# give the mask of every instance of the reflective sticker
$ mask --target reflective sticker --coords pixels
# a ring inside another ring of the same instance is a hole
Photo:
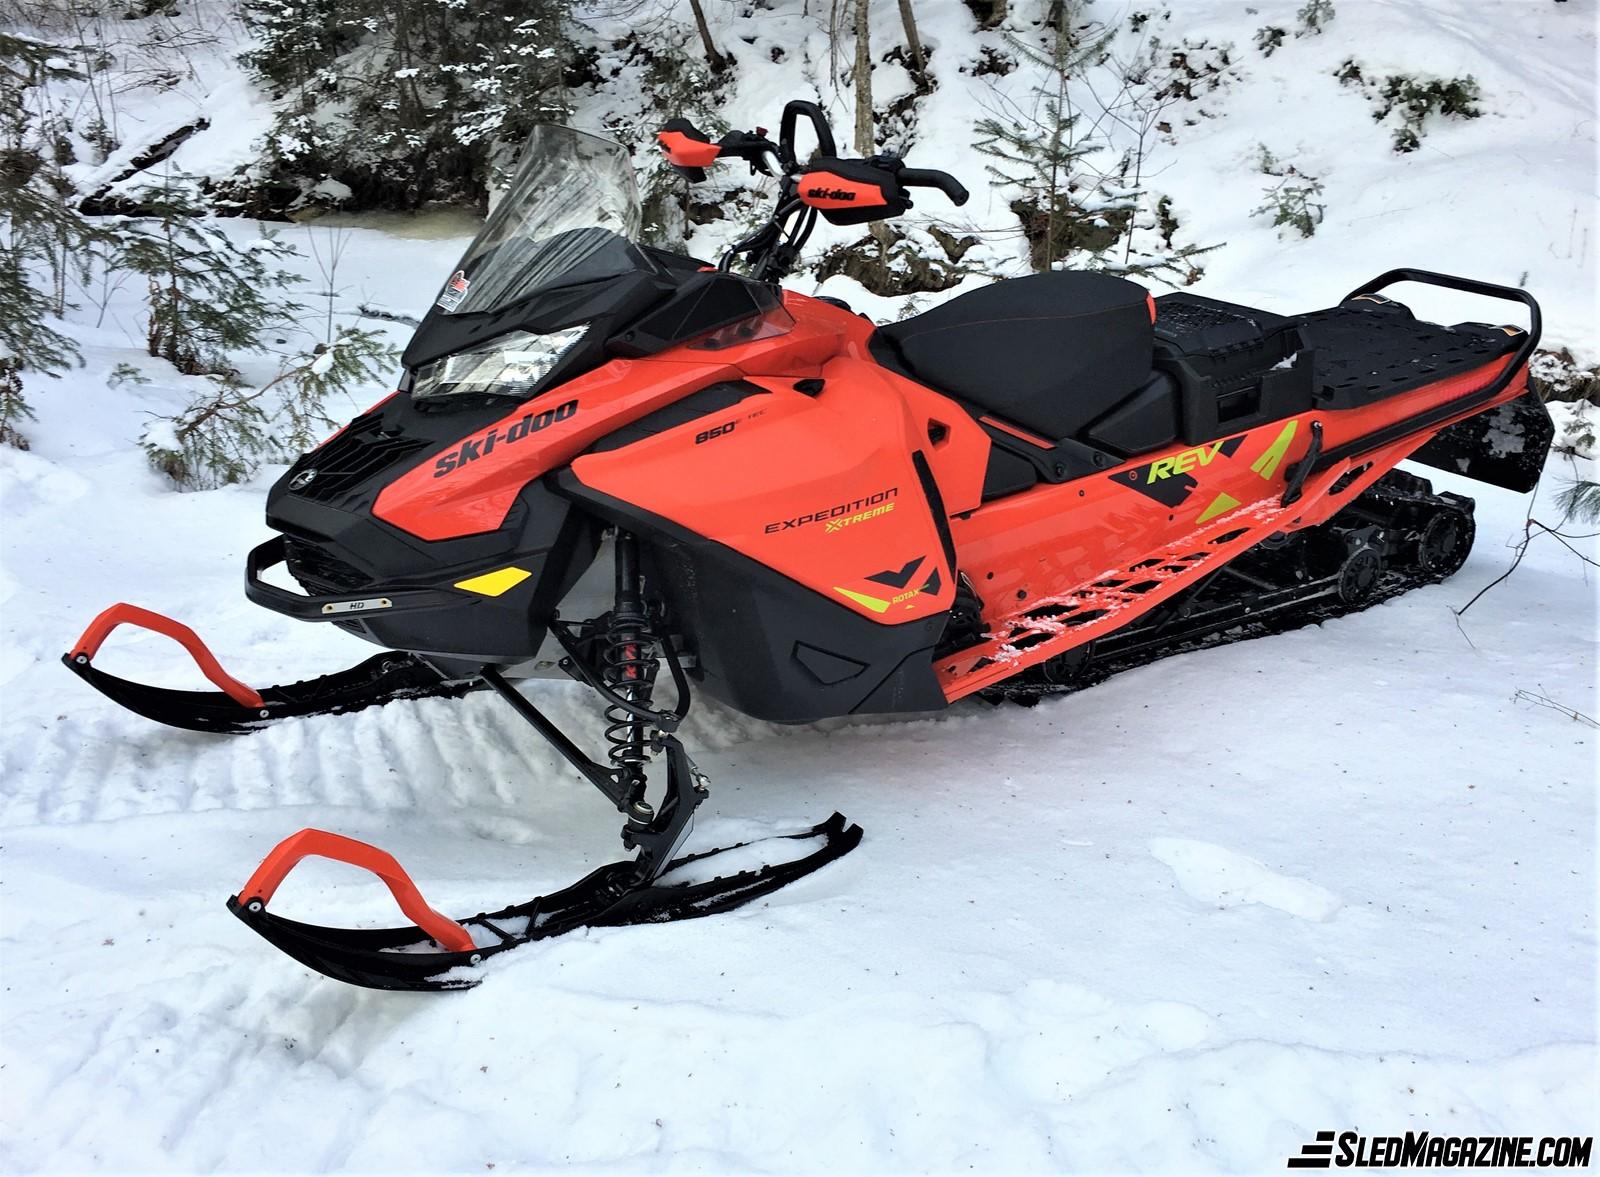
[[[436,305],[447,312],[454,311],[465,297],[470,287],[470,281],[461,270],[457,270],[449,279],[441,292]]]

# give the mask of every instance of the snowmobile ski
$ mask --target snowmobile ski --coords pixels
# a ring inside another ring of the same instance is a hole
[[[345,713],[402,699],[458,696],[480,686],[473,680],[450,679],[414,655],[396,650],[380,653],[342,671],[294,683],[255,689],[230,676],[193,629],[161,614],[121,602],[100,613],[62,660],[67,667],[109,698],[139,715],[170,726],[201,732],[244,733],[286,718]],[[99,670],[92,662],[106,638],[120,625],[132,625],[171,637],[185,647],[204,675],[220,688],[215,691],[176,690],[136,682]]]
[[[587,927],[608,927],[669,922],[727,912],[768,895],[844,855],[859,843],[863,831],[836,812],[826,821],[803,831],[682,856],[664,863],[662,877],[699,863],[699,875],[719,857],[760,845],[816,841],[818,846],[802,857],[696,881],[640,880],[637,862],[609,863],[565,889],[490,913],[452,921],[427,906],[411,880],[390,855],[365,843],[317,830],[302,830],[279,845],[227,906],[238,918],[283,952],[325,976],[356,985],[383,990],[433,991],[471,988],[483,980],[475,967],[498,953]],[[265,910],[277,886],[297,861],[314,854],[370,869],[387,884],[413,925],[379,930],[329,928],[289,920]]]

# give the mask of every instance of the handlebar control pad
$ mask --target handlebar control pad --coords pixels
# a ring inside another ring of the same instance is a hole
[[[842,226],[856,225],[900,215],[912,206],[904,187],[893,173],[860,161],[823,157],[814,160],[798,180],[798,196],[808,206],[818,209],[829,223]]]

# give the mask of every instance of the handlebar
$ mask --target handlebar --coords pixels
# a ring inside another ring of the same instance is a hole
[[[955,177],[946,172],[933,169],[901,168],[896,175],[902,185],[908,187],[929,187],[941,190],[955,206],[963,206],[969,200],[969,192]]]
[[[836,156],[836,147],[830,124],[824,111],[815,103],[804,100],[791,100],[785,107],[781,116],[779,140],[780,156],[786,168],[794,166],[799,161],[795,149],[795,134],[799,115],[805,115],[810,122],[818,141],[817,154],[830,157]]]
[[[751,132],[732,130],[715,142],[686,119],[672,119],[656,136],[673,169],[692,181],[704,180],[706,167],[719,158],[743,158],[754,171],[781,177],[776,208],[769,221],[749,236],[733,245],[718,266],[727,271],[736,257],[746,257],[750,274],[759,280],[777,281],[791,270],[820,215],[834,225],[856,225],[900,215],[913,206],[907,188],[937,188],[957,207],[969,201],[969,191],[953,176],[941,170],[908,168],[899,156],[885,152],[860,159],[838,158],[836,143],[827,115],[817,103],[796,99],[785,104],[776,143],[760,127]],[[815,148],[801,161],[795,139],[802,117],[809,123],[816,138]]]

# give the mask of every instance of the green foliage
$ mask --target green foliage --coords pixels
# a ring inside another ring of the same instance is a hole
[[[1333,0],[1308,0],[1296,13],[1301,25],[1301,32],[1296,35],[1317,35],[1323,31],[1323,27],[1334,19],[1335,13]]]
[[[182,489],[203,489],[239,482],[253,475],[264,461],[283,460],[310,447],[338,423],[326,411],[327,398],[335,394],[349,394],[372,382],[394,363],[398,355],[377,332],[341,326],[330,342],[321,342],[286,361],[274,378],[255,390],[245,387],[233,373],[207,374],[208,388],[173,417],[153,419],[139,441],[153,467]]]
[[[567,28],[569,0],[274,0],[249,0],[246,11],[259,45],[245,59],[281,97],[280,116],[268,143],[265,183],[297,189],[306,202],[318,183],[331,178],[351,188],[357,207],[414,208],[429,200],[483,200],[495,177],[534,124],[559,120],[566,112],[563,75],[571,54]]]
[[[1418,149],[1427,124],[1434,116],[1473,119],[1483,115],[1478,103],[1482,97],[1477,81],[1470,75],[1446,79],[1392,75],[1380,80],[1368,79],[1356,61],[1348,58],[1333,74],[1342,84],[1363,88],[1374,103],[1374,120],[1380,122],[1397,113],[1399,119],[1392,139],[1396,153],[1408,153]]]
[[[1600,482],[1580,479],[1575,479],[1562,489],[1555,502],[1565,517],[1588,523],[1600,522]]]
[[[120,230],[115,263],[146,278],[148,285],[147,349],[150,355],[168,360],[183,374],[227,375],[231,371],[230,352],[263,350],[263,333],[292,324],[296,305],[278,292],[301,278],[272,264],[295,253],[269,234],[241,249],[214,224],[201,219],[206,209],[191,178],[169,176],[161,186],[142,188],[133,197],[149,215],[127,221]]]
[[[1278,49],[1282,47],[1287,34],[1286,30],[1277,26],[1265,26],[1257,30],[1255,37],[1255,45],[1264,57],[1269,57]]]
[[[1477,82],[1469,76],[1449,79],[1420,79],[1403,76],[1392,76],[1386,79],[1379,90],[1381,103],[1375,117],[1379,122],[1395,109],[1401,113],[1401,126],[1394,132],[1394,150],[1401,154],[1419,148],[1426,120],[1435,115],[1468,119],[1480,117],[1483,112],[1476,105],[1481,96]]]
[[[337,328],[331,341],[316,343],[309,352],[291,361],[261,392],[276,392],[282,405],[274,420],[286,430],[277,435],[281,451],[291,454],[309,448],[338,423],[325,412],[326,399],[336,394],[348,394],[375,381],[398,362],[398,353],[379,332],[348,326]]]
[[[197,489],[237,482],[252,475],[262,463],[306,448],[335,423],[324,408],[329,395],[358,390],[394,362],[395,352],[377,332],[333,324],[331,290],[344,242],[334,234],[327,256],[313,248],[330,286],[325,339],[283,360],[277,375],[257,389],[246,386],[231,362],[238,353],[264,353],[279,334],[302,333],[306,308],[283,293],[301,277],[276,265],[297,252],[269,234],[240,248],[214,224],[200,219],[203,207],[192,182],[178,176],[136,197],[151,214],[123,225],[115,258],[120,266],[146,277],[149,287],[148,354],[168,360],[180,372],[205,378],[204,390],[173,417],[153,419],[140,441],[152,465],[181,488]],[[118,369],[117,377],[139,379],[131,369]]]
[[[208,388],[174,417],[154,419],[146,428],[139,441],[152,467],[183,489],[203,489],[239,482],[250,476],[272,448],[267,419],[253,393],[243,387],[233,374],[211,374],[206,377]]]
[[[1281,163],[1263,143],[1259,148],[1258,168],[1263,174],[1277,179],[1277,183],[1264,189],[1265,202],[1252,211],[1252,216],[1272,215],[1274,227],[1294,229],[1303,239],[1313,236],[1317,225],[1324,219],[1325,207],[1317,198],[1321,196],[1323,187],[1319,179],[1299,171],[1295,166]]]

